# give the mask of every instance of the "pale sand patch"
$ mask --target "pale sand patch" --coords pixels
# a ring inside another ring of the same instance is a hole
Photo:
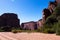
[[[13,34],[15,33],[7,32],[0,32],[0,35],[7,36],[9,36],[7,37],[13,40],[16,40],[14,39],[19,40],[60,40],[60,36],[56,36],[55,34],[50,34],[38,33],[24,33],[26,32],[19,33]]]

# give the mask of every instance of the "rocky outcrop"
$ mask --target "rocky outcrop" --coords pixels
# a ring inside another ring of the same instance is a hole
[[[43,15],[42,19],[43,23],[45,22],[47,17],[51,15],[51,11],[50,13],[49,9],[44,9],[43,11]]]
[[[50,1],[48,8],[49,9],[51,13],[53,13],[56,6],[57,6],[57,2],[55,0],[54,2]]]
[[[20,27],[20,22],[18,18],[17,14],[11,13],[5,13],[1,15],[0,18],[0,27],[4,27],[13,28],[14,27],[15,28]],[[8,30],[8,29],[7,28],[7,30]]]
[[[56,1],[59,5],[60,1],[60,0],[56,0]]]
[[[37,29],[37,22],[30,21],[32,22],[26,22],[21,24],[21,28],[25,30],[33,30]]]
[[[18,22],[20,22],[17,15],[13,13],[5,13],[2,15],[1,16],[4,20],[5,25],[11,26],[14,27],[16,26],[17,27],[21,24]]]
[[[43,23],[42,25],[42,19],[41,19],[37,21],[37,29],[41,27],[42,27]]]
[[[58,2],[56,1],[52,2],[50,2],[48,8],[45,8],[43,11],[43,15],[42,20],[43,24],[44,24],[48,16],[51,16],[49,15],[53,14],[54,11],[56,6],[57,6]]]

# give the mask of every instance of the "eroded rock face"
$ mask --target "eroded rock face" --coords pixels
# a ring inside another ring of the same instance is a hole
[[[42,18],[43,23],[46,21],[47,17],[51,15],[52,14],[49,9],[46,9],[46,7],[43,11],[43,20]]]
[[[42,19],[41,19],[37,21],[37,27],[38,29],[43,26],[42,21]]]
[[[60,1],[60,0],[56,0],[59,5]]]
[[[4,14],[0,16],[0,27],[6,27],[10,28],[15,27],[15,28],[20,27],[20,20],[18,18],[17,14],[11,13],[4,13]]]
[[[52,2],[52,0],[49,4],[48,9],[49,9],[51,13],[53,13],[56,6],[57,6],[57,2],[56,1]]]
[[[35,22],[31,21],[31,22],[22,23],[21,26],[22,29],[29,30],[33,30],[37,29],[37,22]]]
[[[43,15],[42,20],[43,24],[44,24],[47,18],[48,17],[52,14],[53,14],[54,11],[58,3],[57,4],[57,0],[54,1],[53,3],[52,0],[49,4],[48,8],[45,8],[43,11]]]

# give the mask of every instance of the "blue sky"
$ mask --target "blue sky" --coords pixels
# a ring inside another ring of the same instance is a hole
[[[21,24],[23,22],[36,21],[37,21],[42,18],[42,11],[43,9],[48,7],[48,5],[49,1],[53,1],[55,0],[0,0],[0,15],[2,15],[4,13],[9,13],[7,12],[12,13],[16,13],[18,15],[18,19],[19,17]]]

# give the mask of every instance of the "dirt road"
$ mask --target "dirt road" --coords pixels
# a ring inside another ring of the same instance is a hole
[[[38,33],[23,33],[25,32],[21,33],[16,33],[16,34],[9,32],[0,32],[0,40],[60,40],[60,36],[56,36],[55,34],[50,34]]]

